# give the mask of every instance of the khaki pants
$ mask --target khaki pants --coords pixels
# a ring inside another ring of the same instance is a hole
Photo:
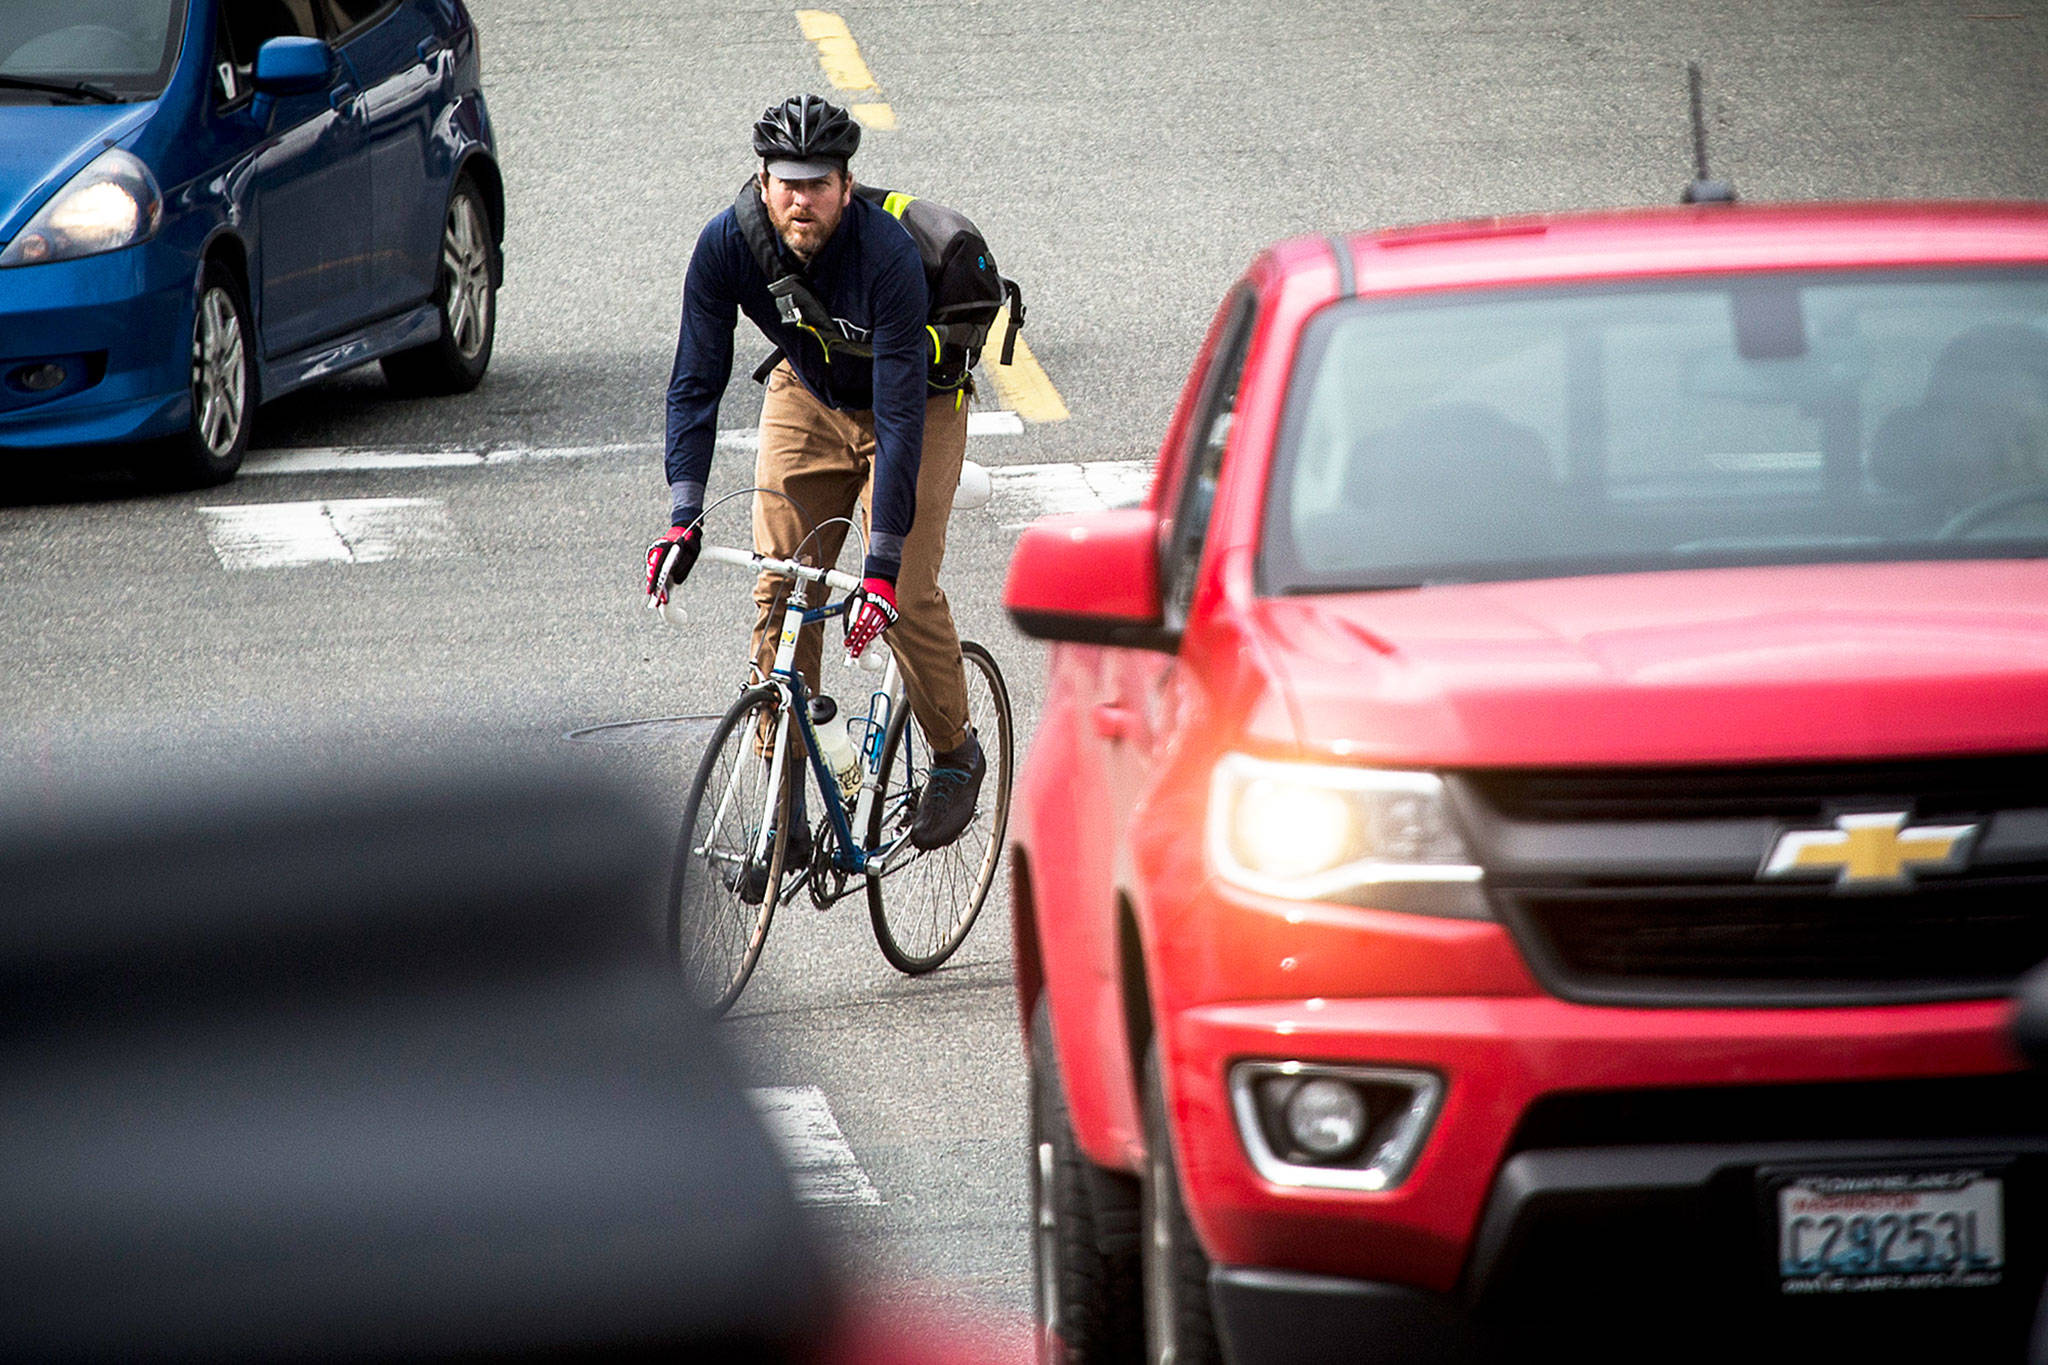
[[[809,526],[854,513],[857,499],[871,508],[876,449],[872,413],[833,410],[812,396],[784,362],[768,378],[760,423],[760,452],[754,482],[763,489],[778,489],[803,510],[770,493],[755,495],[752,529],[757,552],[788,558],[802,546],[805,563],[835,565],[849,527],[831,525],[805,546]],[[938,583],[948,519],[964,456],[968,412],[950,393],[927,401],[915,523],[905,541],[896,595],[900,618],[883,636],[903,671],[912,712],[935,752],[953,750],[967,737],[967,706],[959,640],[947,598]],[[764,676],[773,666],[786,593],[782,580],[764,575],[757,583],[756,657]],[[821,625],[803,631],[797,649],[797,668],[815,694],[823,645]]]

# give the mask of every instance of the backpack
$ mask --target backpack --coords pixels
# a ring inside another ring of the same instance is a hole
[[[1007,302],[1010,312],[1001,353],[1001,364],[1012,363],[1016,335],[1026,316],[1020,286],[1000,274],[985,240],[966,215],[928,199],[858,184],[854,194],[882,208],[903,225],[916,244],[925,272],[929,301],[927,328],[934,346],[927,379],[931,388],[947,392],[961,387],[978,359],[998,312]],[[874,355],[871,344],[839,336],[825,307],[801,277],[787,271],[756,180],[750,176],[735,200],[735,212],[743,237],[768,280],[783,322],[812,331],[824,346],[828,361],[833,351],[867,359]],[[760,382],[783,356],[778,348],[754,371]]]

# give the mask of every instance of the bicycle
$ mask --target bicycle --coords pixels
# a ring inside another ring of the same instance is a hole
[[[820,910],[865,888],[873,930],[884,957],[903,974],[921,975],[943,964],[964,941],[993,883],[1007,826],[1014,756],[1013,719],[1007,687],[991,653],[977,642],[961,641],[972,726],[989,762],[973,820],[957,841],[922,852],[907,837],[931,764],[930,745],[910,714],[901,669],[880,641],[869,650],[886,654],[865,715],[845,718],[849,735],[858,727],[857,765],[843,776],[825,758],[808,688],[793,664],[800,630],[850,612],[860,581],[849,574],[708,543],[699,558],[782,576],[790,584],[775,661],[768,677],[750,681],[720,719],[696,773],[685,807],[667,908],[670,940],[693,998],[715,1015],[737,1000],[759,960],[775,909],[806,888]],[[803,780],[787,763],[793,727],[799,734],[820,809],[810,863],[785,884],[795,783]],[[808,606],[810,585],[826,588],[827,606]]]

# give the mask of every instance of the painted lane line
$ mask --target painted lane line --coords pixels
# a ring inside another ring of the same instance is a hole
[[[373,470],[482,467],[541,460],[619,456],[658,448],[648,443],[533,448],[515,447],[486,450],[442,448],[410,451],[329,447],[290,448],[250,453],[241,471],[244,476],[255,476]]]
[[[815,1086],[755,1088],[747,1094],[785,1158],[799,1202],[814,1204],[879,1206],[883,1200],[858,1162],[839,1127],[822,1090]]]
[[[879,131],[895,130],[897,123],[893,110],[883,96],[843,18],[837,13],[819,10],[798,10],[797,17],[803,36],[814,45],[822,69],[835,88],[849,95],[849,113],[864,126]]]
[[[1004,516],[1006,529],[1015,529],[1040,516],[1101,510],[1112,507],[1136,505],[1149,489],[1153,465],[1148,459],[1075,463],[994,466],[988,469],[995,494],[991,503]]]
[[[657,441],[552,447],[511,446],[485,450],[454,448],[402,450],[331,447],[303,447],[251,452],[241,469],[243,477],[388,470],[495,467],[533,461],[641,456],[663,450]],[[1023,420],[1012,410],[970,412],[968,426],[969,438],[1016,436],[1024,432]],[[720,430],[715,441],[715,452],[722,455],[755,455],[758,451],[757,428]]]
[[[209,541],[218,560],[227,570],[256,570],[328,563],[363,564],[405,557],[434,557],[461,553],[462,542],[439,499],[382,498],[271,504],[248,504],[197,508],[206,522]]]
[[[1007,331],[1009,314],[1006,306],[998,312],[989,332],[990,344],[983,352],[981,368],[995,386],[999,400],[1022,419],[1036,423],[1066,421],[1070,415],[1067,407],[1020,333],[1014,343],[1013,363],[1007,366],[1000,364],[1000,340]]]

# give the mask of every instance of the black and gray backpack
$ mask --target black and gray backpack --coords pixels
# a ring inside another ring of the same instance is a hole
[[[999,273],[993,256],[978,229],[964,214],[928,199],[858,184],[855,193],[894,216],[912,236],[923,264],[930,303],[926,328],[934,344],[927,379],[932,389],[948,391],[960,388],[977,362],[999,311],[1008,303],[1009,311],[1000,359],[1007,366],[1013,359],[1015,337],[1026,316],[1020,286]],[[871,359],[871,345],[840,336],[824,306],[800,276],[791,273],[779,251],[757,180],[750,177],[735,199],[735,213],[744,238],[768,280],[784,322],[812,331],[824,346],[828,363],[833,352]],[[782,357],[778,349],[754,372],[760,381]]]

